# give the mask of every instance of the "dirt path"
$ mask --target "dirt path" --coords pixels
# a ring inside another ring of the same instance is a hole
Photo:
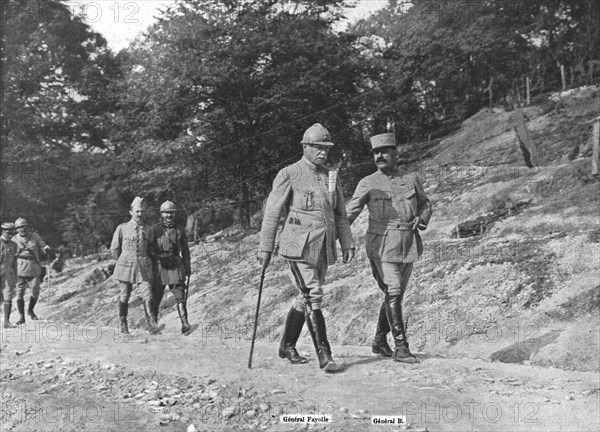
[[[371,354],[368,347],[334,346],[334,355],[342,365],[342,372],[327,375],[318,370],[308,339],[302,337],[299,350],[310,355],[311,361],[308,365],[291,365],[276,356],[276,343],[268,340],[257,341],[252,371],[246,368],[249,346],[246,335],[222,333],[213,329],[199,328],[187,338],[177,334],[172,326],[165,328],[162,335],[152,336],[140,332],[131,340],[122,340],[113,328],[29,321],[26,328],[1,331],[1,351],[2,431],[145,431],[286,430],[367,431],[417,430],[440,431],[597,431],[600,427],[600,378],[598,374],[488,362],[478,359],[447,358],[421,354],[419,365],[401,365]],[[281,415],[312,414],[331,415],[332,424],[282,424]],[[408,425],[372,425],[373,415],[405,416]]]

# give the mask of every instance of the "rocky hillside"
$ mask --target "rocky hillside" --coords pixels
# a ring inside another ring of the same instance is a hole
[[[429,229],[424,232],[425,255],[415,268],[405,300],[412,343],[418,351],[540,364],[579,370],[598,370],[599,358],[598,310],[600,306],[600,261],[599,182],[590,177],[590,158],[568,159],[575,145],[586,142],[592,126],[585,122],[598,113],[599,89],[586,88],[551,99],[546,105],[528,108],[528,125],[548,165],[531,169],[525,167],[506,113],[481,113],[466,121],[460,131],[441,142],[434,158],[412,168],[419,172],[435,208]],[[218,327],[227,332],[249,332],[254,310],[260,272],[254,255],[259,235],[238,233],[215,242],[192,246],[193,270],[189,301],[191,314],[202,327]],[[355,264],[331,266],[328,276],[325,311],[334,344],[364,345],[370,342],[381,297],[366,260],[363,245],[368,214],[366,210],[352,226],[359,248]],[[63,274],[54,277],[51,290],[43,292],[42,305],[45,317],[72,322],[116,324],[117,285],[99,263],[71,263]],[[261,334],[278,339],[289,303],[296,293],[289,280],[284,262],[276,259],[267,274],[261,310]],[[501,206],[525,201],[529,205],[490,225],[483,236],[456,239],[452,232],[459,223],[484,215]],[[177,325],[173,299],[167,294],[161,312],[169,326]],[[133,315],[141,324],[141,309],[133,302]]]
[[[536,403],[549,404],[554,421],[572,411],[561,404],[586,391],[579,410],[586,413],[574,430],[591,430],[600,425],[598,414],[600,347],[600,181],[590,177],[590,160],[572,149],[585,143],[592,127],[588,120],[599,114],[600,90],[587,88],[554,97],[545,104],[527,109],[527,124],[546,164],[526,169],[506,113],[479,113],[433,149],[434,157],[412,167],[419,172],[434,206],[434,216],[423,236],[425,255],[415,267],[405,298],[410,342],[424,364],[410,368],[413,379],[423,367],[422,389],[455,389],[443,399],[451,402],[462,390],[486,392],[488,385],[503,383],[494,393],[506,395],[506,408],[516,393],[506,389],[521,385],[532,376],[549,377],[558,370],[579,371],[560,379],[590,384],[569,394],[569,384],[562,387],[566,394],[542,396],[551,384],[523,389],[522,398],[536,394]],[[302,376],[286,378],[292,372],[275,354],[286,314],[296,293],[282,259],[275,259],[267,272],[261,306],[257,368],[265,368],[265,375],[249,377],[243,372],[251,335],[260,276],[255,254],[259,234],[230,229],[221,240],[192,245],[192,275],[188,306],[194,331],[188,338],[178,335],[179,323],[173,299],[168,292],[161,308],[162,334],[134,355],[149,358],[148,369],[170,352],[197,346],[184,365],[199,362],[201,379],[176,385],[160,374],[153,382],[131,375],[131,390],[113,389],[106,378],[93,383],[136,398],[150,397],[151,401],[194,392],[213,401],[219,391],[228,396],[221,409],[245,393],[230,393],[237,378],[270,387],[259,392],[254,405],[243,408],[256,417],[280,382],[285,382],[287,394],[301,399],[317,388],[325,399],[327,387],[352,408],[341,414],[342,426],[326,430],[366,430],[349,428],[353,419],[367,417],[377,406],[377,400],[364,395],[358,407],[348,402],[360,389],[325,385],[317,373],[312,387],[301,388]],[[368,215],[366,210],[352,227],[359,248],[355,262],[350,265],[336,264],[328,272],[324,311],[335,356],[361,365],[349,380],[360,386],[375,383],[369,348],[382,296],[373,280],[363,247]],[[108,261],[70,261],[62,274],[52,274],[51,287],[43,287],[38,314],[49,321],[67,326],[77,324],[89,329],[117,326],[117,283],[109,277]],[[456,238],[456,226],[499,211],[503,215],[485,226],[484,235]],[[55,358],[47,369],[58,368],[65,373],[82,373],[86,365]],[[463,430],[474,427],[472,422],[446,423],[432,428],[426,420],[414,422],[433,430]],[[127,350],[112,348],[108,340],[104,346],[112,363],[129,363]],[[131,327],[143,328],[141,302],[131,301]],[[99,365],[90,369],[98,376],[130,373],[109,365],[104,372]],[[494,367],[505,378],[476,378],[476,371]],[[224,388],[209,381],[218,375],[221,362],[229,375]],[[407,382],[388,362],[380,378],[393,374],[393,383]],[[309,335],[303,334],[299,345],[310,354]],[[478,430],[494,430],[494,423],[478,423]],[[236,348],[228,354],[216,353],[220,345]],[[246,429],[269,427],[269,419]],[[15,347],[3,343],[3,355]],[[513,373],[522,378],[506,382]],[[19,374],[29,366],[20,363]]]

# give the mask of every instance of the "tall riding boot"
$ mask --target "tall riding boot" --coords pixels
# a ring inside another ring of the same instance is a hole
[[[182,324],[181,333],[187,336],[188,335],[190,330],[191,330],[191,327],[188,321],[187,307],[185,302],[180,302],[182,303],[177,303],[177,308],[180,319]]]
[[[147,325],[147,329],[150,334],[156,334],[160,332],[156,323],[151,315],[151,311],[153,310],[153,304],[152,300],[147,300],[143,302],[144,311]]]
[[[402,313],[400,296],[391,296],[387,298],[386,307],[386,311],[394,340],[395,346],[394,361],[408,363],[417,363],[418,361],[409,350],[408,342],[406,337],[404,325],[402,317]]]
[[[390,331],[390,328],[386,313],[385,300],[381,306],[379,313],[376,332],[375,336],[372,342],[372,352],[376,354],[380,354],[387,357],[393,357],[393,352],[387,341],[387,335]]]
[[[4,304],[4,322],[3,327],[6,328],[15,328],[18,327],[14,324],[10,323],[10,317],[12,306],[12,302],[10,301],[6,301],[2,304]]]
[[[164,295],[165,290],[166,286],[159,284],[154,284],[153,291],[152,316],[155,322],[158,323],[158,316],[159,312],[160,304]]]
[[[315,350],[318,355],[319,350],[319,346],[317,340],[317,336],[315,326],[314,326],[310,316],[311,312],[311,311],[307,310],[306,313],[305,317],[305,321],[315,348]]]
[[[279,348],[279,358],[287,358],[291,363],[298,364],[303,364],[309,362],[306,358],[299,355],[296,349],[296,343],[300,336],[305,320],[305,314],[292,307],[288,313],[284,331]]]
[[[34,312],[34,308],[37,302],[37,298],[35,297],[30,297],[28,308],[28,313],[29,317],[33,320],[37,320],[39,319]]]
[[[320,309],[314,309],[307,316],[307,321],[316,349],[319,362],[320,368],[328,372],[337,370],[337,365],[333,359],[331,353],[331,348],[327,339],[326,328],[324,317]]]
[[[127,302],[121,302],[120,300],[119,305],[120,329],[120,332],[123,334],[129,335],[130,333],[128,329],[127,317],[128,313],[128,306],[129,306]]]
[[[17,309],[19,313],[20,317],[16,324],[18,325],[25,324],[24,302],[25,304],[24,299],[17,299],[16,303],[17,305]]]

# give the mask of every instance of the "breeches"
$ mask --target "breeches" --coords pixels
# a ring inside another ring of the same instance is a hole
[[[168,286],[172,294],[175,298],[178,303],[183,303],[185,300],[185,284],[170,284]],[[166,285],[159,284],[155,284],[154,289],[154,293],[153,297],[155,301],[160,301],[163,297]]]
[[[14,298],[16,289],[16,283],[13,276],[5,273],[0,275],[0,289],[2,292],[4,301],[9,302]]]
[[[401,302],[413,268],[413,263],[398,263],[384,262],[376,260],[370,260],[373,275],[381,290],[388,296],[400,296]]]
[[[327,261],[327,257],[325,247],[323,247],[317,264],[312,264],[304,262],[292,261],[288,261],[290,266],[291,272],[290,276],[293,284],[299,289],[300,293],[296,298],[294,306],[298,311],[305,312],[308,305],[312,309],[321,309],[323,294],[323,285],[328,266]]]
[[[152,292],[151,283],[147,281],[144,281],[136,284],[119,281],[120,293],[119,298],[121,302],[126,303],[128,302],[135,284],[137,287],[137,295],[142,298],[143,301],[147,301],[152,299]]]
[[[39,298],[40,288],[40,281],[38,277],[30,277],[18,276],[18,280],[17,284],[16,295],[17,299],[20,300],[24,299],[26,289],[31,286],[31,297],[35,298]]]

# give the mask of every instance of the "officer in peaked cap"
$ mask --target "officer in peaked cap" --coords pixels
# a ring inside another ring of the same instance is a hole
[[[2,293],[4,314],[4,328],[16,328],[15,324],[10,323],[10,317],[12,306],[12,300],[15,294],[17,274],[17,261],[16,256],[18,247],[16,243],[11,240],[15,228],[13,223],[6,222],[1,224],[0,247],[0,292]]]
[[[414,263],[420,259],[422,254],[422,244],[419,232],[427,227],[432,213],[432,206],[423,189],[422,183],[416,174],[407,172],[397,165],[398,155],[394,133],[386,133],[371,137],[374,159],[378,171],[362,179],[359,183],[347,208],[348,219],[351,224],[366,205],[369,211],[369,223],[365,239],[367,255],[376,281],[385,296],[379,312],[379,317],[375,337],[372,343],[372,353],[393,357],[395,361],[416,364],[417,360],[410,352],[403,321],[401,304]],[[393,354],[387,342],[387,334],[391,330],[395,344],[395,351]]]
[[[174,223],[175,215],[177,208],[173,202],[167,200],[160,206],[161,222],[153,226],[151,236],[153,240],[152,247],[155,272],[155,278],[153,290],[154,296],[154,307],[153,314],[154,320],[158,322],[158,314],[159,306],[164,294],[165,288],[168,285],[177,302],[177,308],[182,326],[181,330],[183,335],[188,335],[191,329],[188,320],[186,290],[186,279],[191,273],[190,255],[185,228]]]
[[[340,242],[344,262],[350,262],[354,256],[354,244],[346,214],[342,190],[336,171],[327,169],[324,165],[330,148],[334,145],[326,128],[317,123],[306,130],[302,139],[303,155],[301,160],[280,170],[274,181],[272,190],[267,201],[261,230],[258,257],[264,268],[269,264],[273,253],[277,253],[289,262],[292,283],[299,289],[300,293],[288,313],[278,356],[288,359],[291,363],[306,363],[307,359],[299,355],[295,347],[305,321],[316,349],[320,368],[326,371],[333,371],[338,368],[332,357],[330,344],[327,339],[325,320],[321,309],[324,281],[328,265],[336,262],[336,237]],[[276,248],[276,236],[281,216],[285,218]]]
[[[150,248],[152,243],[151,232],[150,228],[142,222],[143,198],[135,197],[130,207],[131,218],[129,222],[121,224],[115,230],[110,248],[116,263],[113,275],[119,282],[120,286],[119,308],[120,330],[121,334],[129,334],[127,319],[130,295],[134,287],[138,289],[138,294],[142,299],[148,330],[151,334],[158,333],[157,325],[151,314],[153,309],[152,290],[153,273]]]
[[[47,253],[50,249],[38,234],[32,231],[24,218],[18,218],[15,222],[15,227],[17,234],[12,237],[12,241],[17,244],[17,287],[16,292],[17,302],[17,307],[20,317],[16,324],[25,324],[24,299],[26,289],[31,286],[31,294],[28,307],[28,315],[33,320],[39,320],[34,311],[40,292],[40,285],[42,272],[41,257],[43,253]]]

